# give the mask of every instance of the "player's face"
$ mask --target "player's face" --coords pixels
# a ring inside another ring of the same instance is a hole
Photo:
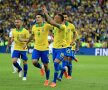
[[[61,20],[60,16],[56,15],[55,14],[54,21],[57,23],[61,22]]]
[[[66,15],[62,15],[64,16],[64,20],[67,21],[69,20],[68,16]]]
[[[20,27],[22,25],[22,21],[20,20],[15,20],[15,23],[16,27]]]
[[[37,15],[36,18],[36,22],[38,23],[42,23],[43,21],[43,19],[41,15]]]

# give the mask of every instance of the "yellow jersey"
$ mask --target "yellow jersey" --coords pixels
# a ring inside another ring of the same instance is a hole
[[[68,22],[65,23],[66,27],[66,35],[67,47],[70,47],[70,45],[72,41],[73,34],[75,31],[75,26],[72,24]]]
[[[37,24],[32,27],[32,33],[34,36],[35,41],[34,48],[41,51],[44,51],[49,49],[48,39],[48,35],[50,28],[51,30],[51,25],[46,23],[42,23],[41,27],[40,25],[39,27],[38,24]]]
[[[22,29],[21,27],[19,31],[17,28],[16,28],[12,30],[12,36],[15,44],[14,45],[14,50],[24,51],[28,50],[23,48],[24,44],[26,44],[26,42],[21,42],[19,39],[19,37],[23,39],[28,39],[29,37],[29,31],[26,29],[22,27]]]
[[[61,24],[63,25],[60,25],[60,29],[56,27],[54,27],[54,39],[53,48],[58,48],[56,49],[62,48],[66,48],[67,47],[66,38],[66,28],[65,24]]]

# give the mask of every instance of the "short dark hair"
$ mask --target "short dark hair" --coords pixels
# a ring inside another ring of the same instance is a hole
[[[65,12],[63,12],[62,15],[69,15]]]
[[[59,15],[63,23],[64,19],[64,16],[62,14],[58,14],[57,13],[58,17]]]
[[[36,16],[39,15],[43,18],[44,18],[44,15],[40,13],[37,13]]]

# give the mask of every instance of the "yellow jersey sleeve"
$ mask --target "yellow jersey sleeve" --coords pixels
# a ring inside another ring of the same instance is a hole
[[[48,30],[52,30],[53,28],[53,26],[47,23],[46,22],[45,26],[47,29]]]

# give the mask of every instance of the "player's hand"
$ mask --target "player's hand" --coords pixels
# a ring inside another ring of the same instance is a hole
[[[71,42],[71,46],[75,45],[75,42]]]
[[[9,51],[9,46],[7,46],[6,49],[6,53],[10,52]]]
[[[27,49],[27,44],[24,44],[23,49]]]

